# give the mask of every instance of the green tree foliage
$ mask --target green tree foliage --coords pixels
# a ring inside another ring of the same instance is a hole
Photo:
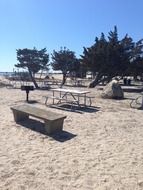
[[[104,35],[102,32],[100,38],[96,38],[95,41],[94,45],[88,48],[84,48],[83,55],[81,56],[81,60],[82,64],[86,65],[88,69],[88,70],[92,71],[96,75],[94,79],[89,85],[89,87],[93,87],[95,86],[102,81],[105,80],[108,82],[114,77],[117,76],[123,76],[132,72],[133,72],[133,68],[131,71],[131,62],[134,67],[139,57],[141,57],[142,43],[142,41],[139,41],[139,42],[135,44],[132,39],[127,35],[121,40],[118,39],[117,27],[115,26],[113,31],[110,31],[107,40],[106,40]],[[106,76],[106,78],[103,77]]]
[[[63,77],[62,86],[65,83],[67,75],[68,74],[73,71],[75,71],[79,69],[79,61],[76,57],[74,52],[72,51],[71,51],[65,47],[63,48],[61,48],[60,51],[56,51],[54,50],[52,54],[52,60],[51,65],[53,69],[54,70],[58,70],[62,71]]]
[[[142,77],[143,71],[143,39],[140,40],[135,43],[134,44],[133,52],[132,54],[130,66],[128,69],[128,73],[133,76],[135,77],[133,78],[137,78],[137,76],[138,76]]]
[[[34,77],[35,73],[36,73],[41,70],[49,69],[48,68],[49,54],[48,56],[46,48],[39,50],[35,49],[37,48],[30,49],[24,48],[26,49],[18,49],[16,50],[17,54],[17,60],[20,62],[15,65],[15,66],[19,68],[27,69],[31,78],[31,79],[37,89],[38,87],[38,86],[36,82]]]

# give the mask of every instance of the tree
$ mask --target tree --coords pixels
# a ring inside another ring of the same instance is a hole
[[[140,40],[135,43],[134,44],[131,57],[130,65],[128,69],[128,73],[132,75],[132,77],[133,75],[136,80],[137,76],[140,76],[142,79],[143,71],[143,39]]]
[[[127,69],[128,65],[130,62],[130,55],[128,51],[132,50],[130,46],[131,46],[131,42],[127,36],[122,40],[120,42],[118,39],[117,27],[115,25],[114,30],[109,32],[108,40],[106,40],[104,35],[102,32],[100,39],[96,37],[94,45],[88,48],[84,48],[84,51],[82,56],[82,63],[87,65],[87,66],[94,74],[96,73],[94,80],[89,84],[89,87],[94,87],[99,83],[106,80],[108,82],[114,77],[120,75],[122,75]],[[127,50],[127,46],[128,44],[128,48]]]
[[[66,80],[67,74],[73,71],[76,71],[79,67],[79,61],[76,57],[74,52],[72,51],[71,51],[65,47],[63,48],[61,48],[60,51],[55,51],[54,49],[52,56],[52,60],[51,65],[53,69],[54,70],[58,70],[62,71],[63,76],[62,85],[65,84]]]
[[[101,35],[100,39],[97,37],[96,36],[95,42],[91,47],[87,48],[84,47],[83,55],[81,55],[81,62],[82,64],[87,66],[87,70],[91,71],[95,77],[93,81],[89,84],[89,87],[93,87],[96,86],[97,83],[99,83],[105,73],[107,69],[107,46],[108,44],[103,33],[101,33]]]
[[[28,70],[30,77],[35,86],[35,88],[38,88],[38,84],[37,84],[35,79],[34,77],[35,73],[36,73],[41,70],[44,69],[48,68],[49,54],[45,53],[47,52],[46,48],[40,49],[42,50],[37,50],[36,48],[30,49],[24,48],[26,49],[18,49],[16,50],[17,54],[17,61],[18,59],[19,63],[15,65],[16,67],[26,69]]]

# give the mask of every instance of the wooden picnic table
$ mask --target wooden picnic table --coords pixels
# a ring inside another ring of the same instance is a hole
[[[89,105],[91,106],[91,99],[91,98],[93,98],[86,95],[90,93],[90,91],[84,91],[72,89],[60,88],[54,88],[56,89],[51,89],[52,93],[52,96],[45,96],[46,100],[45,103],[47,106],[47,102],[50,97],[53,101],[52,105],[53,104],[55,104],[55,100],[58,100],[57,104],[65,102],[73,105],[74,104],[78,105],[79,106],[87,106],[87,99],[89,99],[90,101]]]

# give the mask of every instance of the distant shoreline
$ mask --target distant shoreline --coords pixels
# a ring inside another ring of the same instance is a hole
[[[15,72],[0,72],[0,76],[11,76],[15,74]],[[50,75],[55,74],[59,75],[57,74],[63,74],[60,72],[51,72],[47,73]],[[40,75],[42,73],[36,73]],[[17,71],[16,73],[18,73]],[[45,75],[47,75],[46,73]],[[43,74],[44,76],[44,73]]]
[[[10,76],[15,73],[13,72],[0,72],[0,76]]]

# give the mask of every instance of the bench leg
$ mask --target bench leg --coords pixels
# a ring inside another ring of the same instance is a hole
[[[22,112],[20,112],[13,110],[13,113],[15,122],[16,122],[28,119],[29,117],[30,116]]]
[[[89,97],[89,106],[93,105],[92,104],[91,97]]]
[[[54,121],[45,121],[45,129],[48,135],[49,134],[53,134],[55,132],[62,131],[63,130],[63,126],[64,118],[63,119],[59,119]]]
[[[45,101],[45,105],[47,105],[48,97],[44,97],[46,98]]]

